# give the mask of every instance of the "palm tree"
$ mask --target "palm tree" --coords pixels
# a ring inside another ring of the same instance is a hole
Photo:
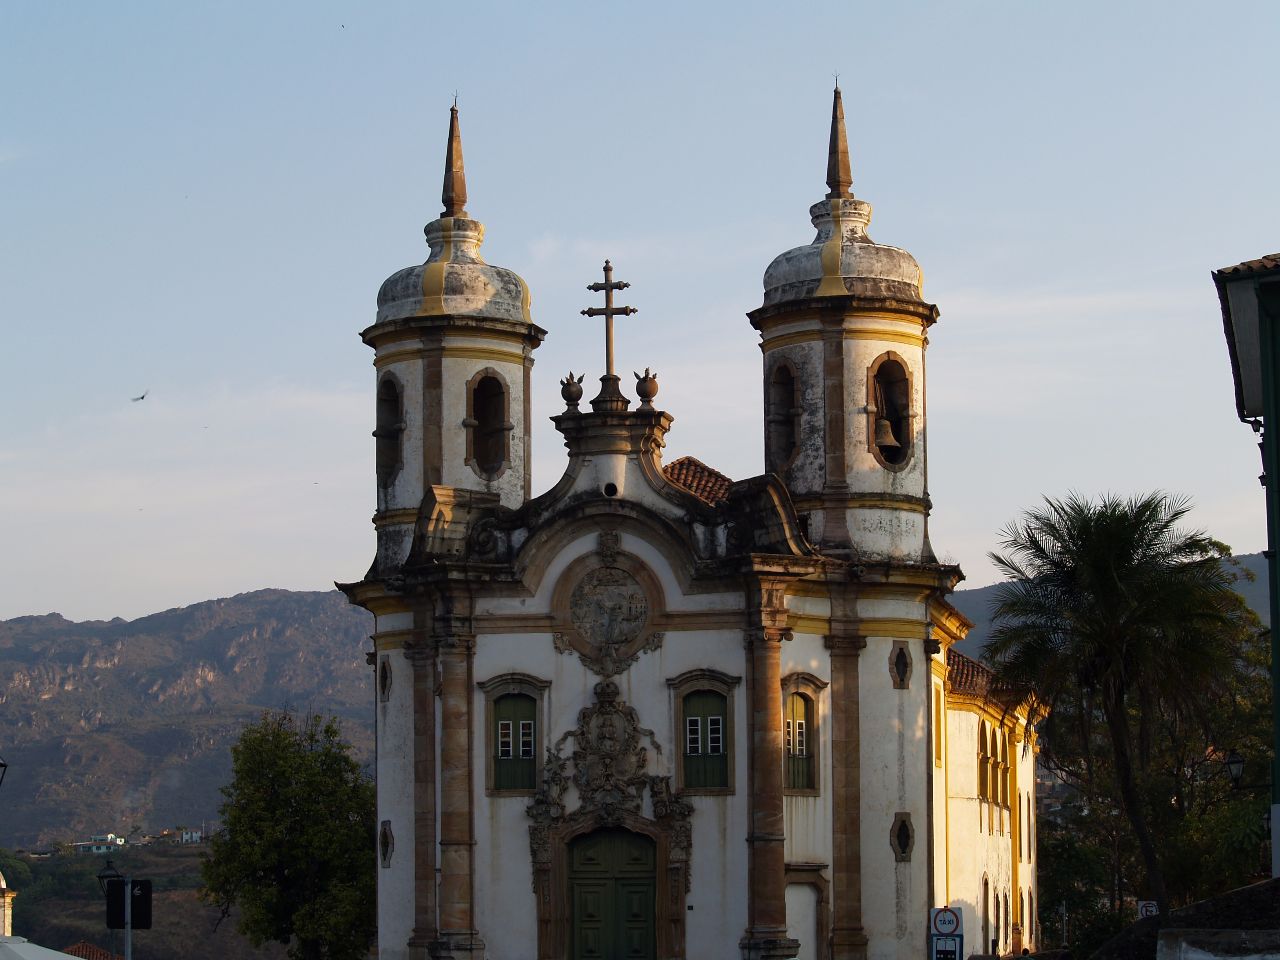
[[[1138,845],[1152,896],[1166,912],[1166,886],[1136,778],[1146,766],[1152,724],[1161,715],[1202,716],[1221,678],[1229,675],[1234,664],[1233,629],[1239,606],[1231,589],[1236,577],[1223,561],[1228,549],[1203,533],[1178,527],[1190,509],[1189,501],[1160,492],[1125,499],[1107,494],[1094,503],[1073,494],[1064,500],[1049,499],[1001,531],[1001,552],[989,556],[1008,579],[993,600],[994,629],[983,653],[1006,693],[1017,701],[1032,696],[1049,715],[1058,707],[1072,731],[1047,725],[1045,751],[1051,761],[1055,737],[1082,751],[1087,780],[1092,778],[1095,723],[1099,719],[1110,754],[1110,777]]]

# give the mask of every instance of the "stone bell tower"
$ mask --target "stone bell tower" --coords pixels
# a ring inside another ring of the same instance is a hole
[[[514,272],[485,263],[480,254],[485,225],[469,217],[457,104],[451,108],[440,217],[424,227],[430,253],[425,263],[400,270],[386,280],[379,291],[376,322],[360,333],[365,343],[374,348],[377,373],[377,486],[378,570],[391,571],[407,557],[419,509],[427,500],[446,513],[466,503],[497,503],[514,509],[530,498],[530,389],[532,354],[546,334],[530,321],[530,295],[525,281]]]
[[[760,334],[764,363],[765,469],[782,476],[807,527],[809,539],[827,554],[917,562],[933,560],[927,537],[927,494],[925,358],[928,328],[937,320],[937,308],[921,299],[922,272],[914,258],[902,249],[873,242],[867,233],[872,205],[853,196],[841,92],[834,90],[825,198],[809,208],[816,239],[776,257],[764,275],[764,304],[748,316]]]

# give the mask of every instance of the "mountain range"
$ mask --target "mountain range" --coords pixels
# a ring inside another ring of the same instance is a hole
[[[0,795],[0,846],[23,848],[84,839],[95,833],[137,834],[177,826],[195,827],[218,816],[219,789],[230,777],[230,748],[243,726],[266,710],[283,707],[338,716],[359,757],[370,759],[373,738],[368,665],[372,617],[337,593],[263,590],[174,609],[133,620],[72,622],[55,613],[0,621],[0,754],[9,764]]]
[[[230,747],[244,726],[266,710],[284,707],[338,717],[360,760],[372,761],[371,670],[365,660],[373,618],[337,592],[298,592],[270,589],[204,602],[132,620],[72,622],[55,613],[0,621],[0,755],[10,764],[0,792],[0,846],[29,849],[108,832],[133,835],[216,820],[220,787],[230,779]],[[993,586],[955,592],[951,601],[976,625],[959,649],[977,658],[988,630]],[[1266,619],[1265,561],[1257,554],[1237,558],[1258,579],[1238,586],[1248,602]]]

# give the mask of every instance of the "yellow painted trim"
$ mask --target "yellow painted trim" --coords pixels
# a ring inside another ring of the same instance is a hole
[[[373,596],[367,599],[359,598],[357,604],[377,616],[384,616],[399,613],[412,613],[411,609],[402,598],[384,594]]]
[[[856,621],[858,633],[868,637],[880,637],[900,639],[924,639],[926,626],[924,622],[901,618],[884,618],[882,619],[865,619]]]
[[[402,349],[375,356],[373,364],[377,370],[398,362],[420,360],[427,355],[428,349],[418,348]]]
[[[400,629],[382,632],[374,635],[375,651],[382,652],[403,649],[410,645],[413,637],[413,630]]]
[[[521,307],[523,320],[527,322],[531,322],[531,295],[529,287],[526,281],[521,277],[517,277],[521,285]]]
[[[841,216],[842,212],[841,202],[837,201],[829,204],[832,221],[832,232],[830,238],[823,245],[820,256],[822,269],[822,278],[814,296],[839,296],[847,293],[843,280],[841,268],[843,237]]]
[[[908,500],[895,498],[891,496],[875,497],[843,497],[830,496],[826,497],[797,498],[793,502],[794,507],[798,510],[831,509],[853,509],[857,508],[878,509],[891,509],[923,514],[927,512],[924,504]]]
[[[446,359],[472,359],[506,363],[523,364],[525,359],[523,353],[519,353],[497,349],[446,346],[442,349],[442,356]]]
[[[1022,712],[1004,714],[1003,708],[977,695],[953,692],[948,699],[955,704],[955,709],[974,714],[1012,735],[1016,736],[1020,729],[1025,728],[1026,719]]]
[[[875,330],[858,329],[844,331],[842,339],[849,340],[869,340],[876,341],[885,340],[915,346],[923,346],[925,339],[924,335],[887,330]]]
[[[418,516],[418,510],[410,508],[382,512],[374,515],[370,520],[377,529],[386,526],[416,523]]]
[[[866,340],[895,342],[912,346],[923,347],[925,340],[924,335],[890,330],[876,330],[857,329],[842,331],[841,340]],[[822,330],[806,330],[780,335],[776,337],[763,339],[761,346],[766,353],[772,349],[798,344],[822,341],[824,338]],[[892,318],[903,323],[908,321],[898,318]]]
[[[943,810],[944,832],[944,842],[946,853],[946,863],[944,875],[944,902],[952,903],[950,882],[953,848],[950,841],[950,802],[951,798],[949,782],[951,763],[949,736],[949,727],[945,726],[945,721],[949,700],[944,682],[942,688],[942,702],[944,722],[943,735],[944,756],[943,769],[943,791],[944,801]]]
[[[802,580],[789,584],[786,591],[787,597],[794,597],[824,599],[829,599],[829,590],[825,582]]]
[[[788,616],[787,625],[793,632],[821,636],[825,636],[831,632],[830,617],[822,617],[800,614]]]
[[[444,299],[444,283],[445,265],[452,260],[452,218],[445,218],[440,221],[443,249],[439,258],[424,265],[421,284],[422,296],[420,314],[426,316],[446,313]]]

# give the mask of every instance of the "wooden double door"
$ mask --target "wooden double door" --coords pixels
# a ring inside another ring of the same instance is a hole
[[[571,911],[570,957],[574,960],[655,960],[655,892],[656,849],[653,839],[622,829],[604,829],[578,837],[571,842],[569,853],[569,879]]]

